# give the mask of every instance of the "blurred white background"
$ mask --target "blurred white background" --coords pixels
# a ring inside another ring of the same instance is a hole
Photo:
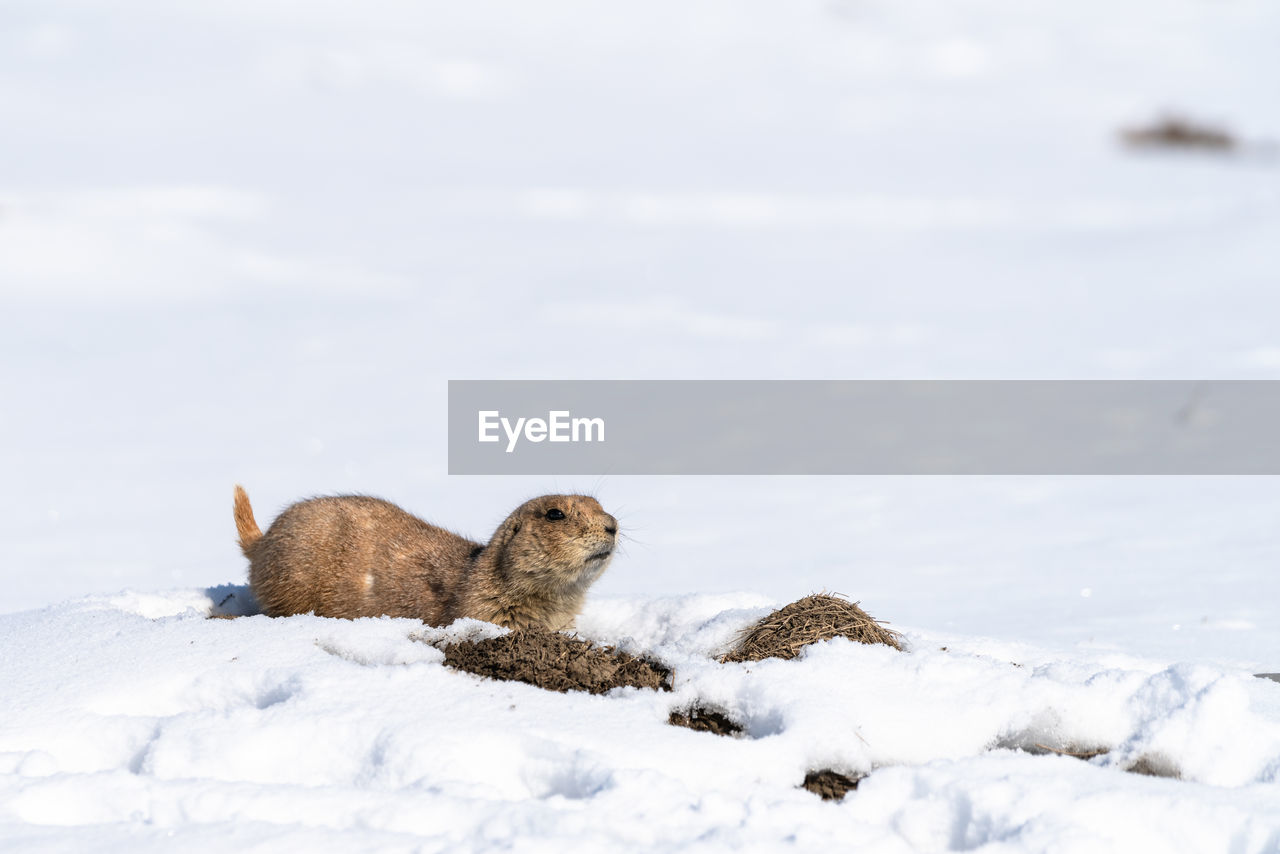
[[[794,2],[516,3],[76,2],[7,2],[0,34],[0,467],[0,611],[27,609],[97,591],[205,586],[244,579],[229,509],[232,483],[246,484],[263,525],[290,501],[313,493],[373,493],[482,540],[520,499],[546,491],[593,490],[632,538],[596,589],[598,595],[671,595],[699,590],[755,590],[786,601],[820,588],[847,593],[893,624],[1182,657],[1225,657],[1280,669],[1280,628],[1275,623],[1280,485],[1274,478],[451,478],[445,473],[445,381],[466,378],[1280,378],[1280,164],[1269,145],[1280,138],[1280,8],[1263,0],[1084,2],[1031,7],[1011,0]],[[1242,143],[1231,152],[1131,151],[1117,135],[1168,110],[1230,129]]]

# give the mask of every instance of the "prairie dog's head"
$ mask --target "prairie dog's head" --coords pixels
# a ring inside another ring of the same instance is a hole
[[[603,572],[614,552],[618,530],[617,519],[606,512],[595,498],[583,495],[545,495],[527,501],[512,513],[495,534],[492,544],[502,550],[501,561],[508,571],[545,580],[551,586],[589,585]]]

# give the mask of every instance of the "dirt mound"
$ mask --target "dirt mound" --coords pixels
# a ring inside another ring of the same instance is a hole
[[[695,706],[685,710],[673,710],[670,714],[668,721],[670,725],[683,726],[697,731],[710,732],[718,735],[733,736],[743,732],[743,727],[722,713],[705,707]]]
[[[620,686],[670,690],[671,671],[660,664],[606,647],[597,646],[587,641],[540,629],[529,629],[479,641],[453,643],[443,647],[446,666],[492,678],[520,681],[545,689],[563,692],[572,690],[603,693]]]
[[[793,659],[805,645],[839,636],[867,644],[879,643],[901,650],[900,634],[884,627],[854,603],[839,597],[825,594],[815,594],[792,603],[768,615],[742,634],[736,647],[721,658],[722,662],[756,661],[770,657]]]
[[[854,778],[829,769],[808,772],[801,787],[820,796],[824,800],[840,800],[850,791],[856,789],[861,778]]]

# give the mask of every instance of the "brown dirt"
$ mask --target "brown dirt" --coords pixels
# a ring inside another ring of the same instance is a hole
[[[1176,779],[1181,779],[1180,771],[1171,761],[1160,755],[1145,754],[1123,766],[1121,770],[1139,775],[1154,776]],[[1088,747],[1076,745],[1069,745],[1063,749],[1040,743],[1034,743],[1019,748],[1035,755],[1046,755],[1051,754],[1075,757],[1086,761],[1109,753],[1109,747]]]
[[[722,662],[758,661],[770,657],[789,659],[796,657],[804,646],[819,641],[842,636],[861,643],[886,645],[901,650],[900,634],[886,628],[860,608],[858,604],[833,595],[815,594],[792,603],[762,619],[742,634],[736,647],[721,658]]]
[[[696,731],[709,732],[719,735],[730,736],[738,735],[743,732],[743,727],[722,713],[704,707],[694,706],[684,710],[673,710],[670,714],[668,721],[670,725],[687,727]]]
[[[572,690],[603,694],[621,685],[670,691],[671,671],[663,665],[606,647],[601,647],[584,640],[541,629],[525,629],[498,637],[472,642],[459,642],[444,646],[445,664],[453,668],[493,678],[520,681],[545,689],[563,692]]]
[[[841,800],[850,790],[856,790],[861,778],[854,778],[830,769],[824,769],[808,772],[801,787],[819,796],[824,800]]]
[[[1109,748],[1103,747],[1094,748],[1075,745],[1068,745],[1062,748],[1039,743],[1035,743],[1029,747],[1024,749],[1028,752],[1039,755],[1050,754],[1063,755],[1086,760],[1109,753]]]
[[[1161,756],[1143,755],[1123,769],[1128,772],[1141,775],[1181,779],[1181,772],[1173,763]]]

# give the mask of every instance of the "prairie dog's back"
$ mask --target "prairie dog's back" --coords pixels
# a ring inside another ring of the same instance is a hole
[[[413,617],[437,625],[450,623],[458,615],[458,595],[466,583],[462,575],[473,551],[481,545],[423,521],[387,501],[365,496],[336,496],[306,500],[288,507],[250,548],[250,584],[266,615],[275,616],[312,612],[320,616],[354,617],[383,615]]]

